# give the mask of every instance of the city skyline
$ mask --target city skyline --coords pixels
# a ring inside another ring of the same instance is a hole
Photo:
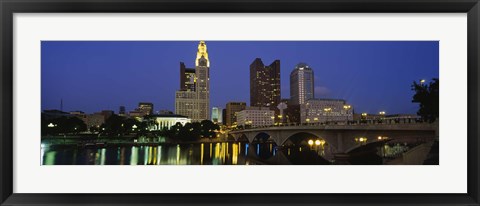
[[[250,102],[249,89],[249,66],[256,58],[260,58],[266,63],[279,59],[281,63],[281,99],[290,98],[290,73],[298,63],[305,62],[313,68],[315,73],[315,97],[344,99],[354,106],[356,113],[364,112],[373,113],[384,111],[391,113],[416,113],[418,105],[411,103],[413,93],[410,89],[412,82],[424,79],[438,78],[438,41],[408,42],[334,42],[326,41],[304,42],[277,41],[273,42],[258,41],[206,41],[209,47],[211,79],[211,97],[209,111],[213,107],[224,107],[229,102]],[[150,102],[154,104],[155,111],[164,110],[174,111],[175,96],[179,83],[179,63],[184,62],[188,68],[193,68],[198,41],[154,42],[71,42],[43,41],[42,46],[42,109],[59,109],[61,100],[65,111],[81,110],[87,113],[91,113],[106,109],[117,111],[120,106],[126,106],[128,112],[134,109],[139,102]]]

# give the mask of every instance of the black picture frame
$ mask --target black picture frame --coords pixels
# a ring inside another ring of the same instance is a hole
[[[480,43],[479,29],[480,9],[479,0],[341,0],[253,0],[143,0],[139,1],[131,0],[87,0],[83,1],[53,0],[0,0],[1,19],[0,58],[1,65],[0,80],[1,87],[0,96],[0,113],[1,117],[0,132],[0,183],[1,205],[222,205],[226,204],[245,205],[385,205],[480,205],[479,194],[479,126],[478,122],[479,90],[479,53]],[[467,13],[468,23],[468,154],[468,192],[464,194],[271,194],[267,192],[263,194],[25,194],[13,193],[13,132],[13,37],[13,13],[38,13],[99,13],[124,12],[128,13],[149,12],[183,13],[192,12],[211,12],[215,13],[224,12],[253,13],[257,12],[278,13],[334,12],[359,13],[367,12],[380,13],[415,13],[419,12],[432,13]]]

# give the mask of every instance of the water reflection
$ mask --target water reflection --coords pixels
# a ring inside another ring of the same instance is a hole
[[[64,145],[54,145],[42,144],[41,151],[42,156],[41,161],[43,165],[237,165],[260,164],[297,164],[301,165],[310,164],[332,164],[333,154],[331,148],[327,145],[316,146],[300,145],[285,145],[281,147],[272,142],[213,142],[190,144],[152,144],[148,145],[132,144],[112,144],[97,146],[83,147],[75,145],[68,146]],[[376,151],[378,156],[385,158],[397,155],[405,150],[404,148],[393,144],[390,148],[388,145]]]

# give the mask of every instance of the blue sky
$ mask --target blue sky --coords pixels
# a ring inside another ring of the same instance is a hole
[[[256,57],[261,58],[266,66],[278,58],[281,63],[281,90],[282,98],[289,98],[289,75],[297,63],[304,62],[314,69],[315,76],[315,98],[341,98],[353,105],[356,113],[366,112],[373,113],[386,110],[388,114],[401,113],[416,113],[418,105],[410,102],[412,96],[411,85],[414,80],[439,78],[439,45],[437,41],[262,41],[206,41],[209,57],[211,62],[210,73],[211,106],[218,106],[224,108],[228,101],[243,101],[249,103],[249,66]],[[179,62],[185,62],[187,67],[194,67],[198,41],[43,41],[41,49],[42,99],[42,109],[59,109],[62,98],[64,111],[80,110],[89,113],[107,109],[117,112],[120,105],[126,106],[127,111],[133,110],[139,102],[153,102],[156,111],[163,109],[174,111],[175,91],[179,89]]]

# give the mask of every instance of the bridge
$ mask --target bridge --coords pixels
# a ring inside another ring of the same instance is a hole
[[[405,142],[418,140],[427,141],[431,141],[438,137],[438,121],[434,123],[389,123],[367,124],[323,124],[291,125],[254,128],[230,131],[228,135],[233,137],[237,141],[244,139],[252,142],[259,138],[266,137],[270,140],[274,141],[277,145],[283,145],[291,138],[297,136],[301,136],[305,139],[323,139],[334,153],[347,153],[357,148],[368,144],[386,140],[405,141]]]

